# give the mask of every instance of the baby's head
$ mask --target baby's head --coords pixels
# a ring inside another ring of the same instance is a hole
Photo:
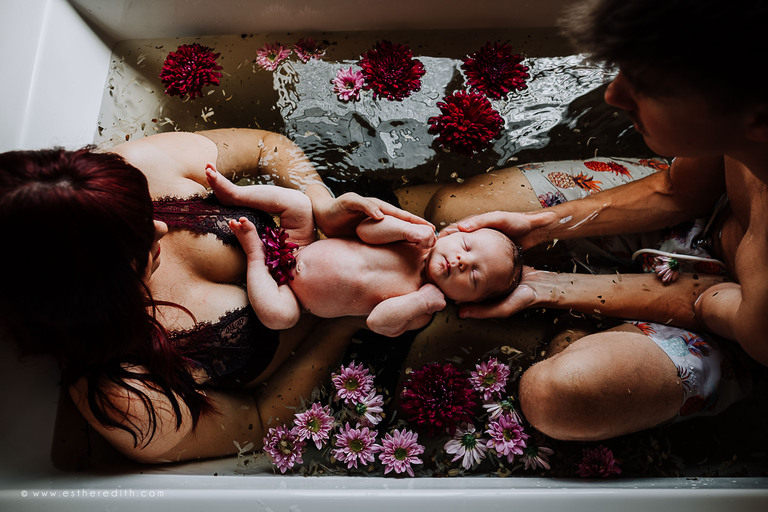
[[[519,251],[513,242],[501,232],[493,229],[484,228],[471,232],[457,232],[438,238],[430,253],[426,263],[427,279],[439,288],[447,298],[461,302],[477,302],[509,293],[518,285],[522,271]]]

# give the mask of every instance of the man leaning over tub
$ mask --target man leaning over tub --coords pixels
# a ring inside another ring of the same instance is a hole
[[[463,219],[456,227],[466,232],[485,227],[499,228],[527,248],[560,240],[657,230],[699,217],[708,217],[724,195],[729,202],[715,219],[701,245],[724,264],[728,276],[681,273],[676,282],[664,282],[655,274],[561,274],[525,267],[521,285],[505,299],[491,305],[466,305],[459,313],[466,318],[504,317],[528,308],[559,308],[632,320],[612,329],[586,335],[527,371],[520,380],[520,402],[525,417],[544,434],[563,440],[595,440],[613,437],[696,415],[717,413],[748,393],[757,371],[768,364],[768,176],[768,90],[758,76],[757,57],[768,53],[762,30],[768,23],[768,1],[744,0],[736,5],[714,0],[596,0],[565,13],[563,24],[574,42],[597,59],[619,67],[619,73],[606,90],[606,102],[628,112],[649,148],[660,155],[676,157],[671,167],[632,182],[531,214],[530,202],[538,203],[533,184],[516,167],[495,173],[492,193],[481,175],[461,186],[449,185],[432,197],[430,206],[444,218],[426,215],[437,226],[477,212],[478,203],[487,213]],[[523,184],[531,197],[519,193]]]

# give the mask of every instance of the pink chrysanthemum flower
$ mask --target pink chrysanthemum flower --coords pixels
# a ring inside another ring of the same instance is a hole
[[[384,399],[382,394],[377,394],[375,389],[372,389],[367,396],[358,402],[351,404],[354,413],[359,419],[363,425],[370,426],[376,426],[382,419]]]
[[[429,118],[429,133],[438,135],[436,141],[439,146],[462,153],[469,154],[480,151],[489,145],[490,141],[498,135],[504,123],[498,112],[493,109],[488,99],[480,93],[459,91],[451,95],[445,97],[443,102],[438,102],[437,106],[441,112],[441,115]]]
[[[273,463],[284,473],[295,465],[303,463],[302,455],[305,447],[305,442],[299,439],[293,431],[283,425],[278,427],[273,427],[269,429],[267,434],[263,441],[264,446],[264,450],[269,456]]]
[[[447,442],[444,447],[445,451],[450,454],[454,454],[453,462],[461,458],[463,467],[468,470],[475,464],[483,460],[486,456],[487,447],[484,440],[479,437],[473,424],[467,424],[457,429],[452,439]]]
[[[291,50],[286,48],[278,42],[273,44],[268,43],[263,47],[257,51],[257,56],[256,63],[262,68],[268,71],[273,71],[285,60],[290,56]]]
[[[288,235],[285,229],[266,226],[259,234],[265,249],[265,263],[270,273],[278,285],[282,285],[293,279],[292,271],[296,264],[293,252],[299,245],[287,241]]]
[[[584,449],[582,461],[578,464],[577,473],[580,476],[585,478],[594,477],[607,478],[621,473],[620,467],[611,450],[606,447],[600,445],[594,448]]]
[[[483,404],[483,407],[486,411],[489,420],[494,420],[503,414],[511,415],[515,421],[522,424],[522,418],[515,408],[514,403],[514,397],[509,396],[500,400],[487,402]]]
[[[425,73],[424,65],[418,59],[414,59],[412,51],[406,46],[385,41],[377,42],[373,49],[362,55],[359,63],[365,78],[365,90],[372,90],[375,99],[382,97],[392,100],[401,100],[421,89],[421,78]]]
[[[510,415],[503,414],[497,420],[490,423],[489,427],[486,431],[490,438],[485,445],[490,449],[494,449],[499,457],[506,456],[508,463],[512,464],[514,460],[514,455],[522,455],[529,435],[524,432],[522,426]]]
[[[331,415],[329,406],[322,406],[318,403],[313,403],[310,409],[304,412],[296,414],[294,421],[294,432],[300,440],[311,439],[317,448],[321,449],[324,443],[329,439],[329,435],[334,425],[334,420]]]
[[[359,426],[352,428],[348,422],[337,434],[335,443],[336,449],[332,450],[333,458],[347,464],[347,469],[357,468],[359,463],[364,464],[375,461],[374,452],[380,450],[380,446],[375,443],[377,435],[376,431],[364,426]]]
[[[341,101],[359,100],[360,96],[360,92],[364,84],[363,74],[359,71],[355,71],[350,67],[348,70],[340,69],[337,73],[336,77],[332,80],[334,87],[334,91]]]
[[[353,360],[348,367],[342,367],[339,373],[332,374],[332,382],[336,389],[338,398],[344,400],[345,404],[350,405],[361,401],[366,397],[373,387],[373,376],[369,375],[369,370],[364,367],[362,363],[357,366]]]
[[[421,464],[424,462],[417,456],[424,453],[424,447],[418,443],[418,434],[404,429],[402,431],[394,430],[391,436],[388,432],[384,437],[380,449],[379,459],[385,466],[385,475],[393,470],[398,474],[406,472],[412,477],[416,476],[412,468],[412,464]]]
[[[471,423],[473,411],[477,405],[477,399],[474,389],[466,376],[450,364],[441,365],[436,363],[430,363],[410,374],[402,393],[401,409],[408,421],[414,421],[419,427],[426,427],[430,435],[448,433],[452,434],[460,423]]]
[[[312,59],[320,59],[325,55],[326,51],[324,45],[315,41],[311,38],[305,39],[301,38],[294,46],[294,50],[300,60],[305,63]]]
[[[492,358],[487,361],[476,365],[476,371],[470,372],[470,379],[476,391],[483,393],[483,400],[490,400],[495,397],[499,397],[504,389],[506,385],[510,372],[508,365],[498,362],[496,358]]]
[[[664,284],[675,282],[679,276],[680,264],[676,258],[660,255],[662,256],[656,256],[654,262],[654,270],[659,278]]]
[[[526,470],[533,469],[531,470],[544,469],[549,470],[550,468],[549,458],[554,452],[551,448],[544,447],[527,446],[525,450],[522,459]]]
[[[222,74],[218,71],[223,68],[216,63],[219,53],[213,53],[211,48],[194,43],[179,46],[175,52],[170,52],[166,58],[159,76],[165,87],[165,94],[172,96],[178,95],[182,97],[187,96],[191,99],[202,96],[202,87],[209,85],[219,85]]]
[[[476,52],[464,59],[462,66],[467,78],[467,83],[471,88],[479,91],[493,99],[500,99],[506,96],[510,91],[527,89],[526,81],[530,76],[528,72],[529,68],[521,64],[522,58],[519,54],[513,54],[510,46],[503,43],[488,43]]]

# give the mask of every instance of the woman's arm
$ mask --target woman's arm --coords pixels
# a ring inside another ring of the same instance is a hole
[[[723,282],[724,278],[718,276],[681,274],[675,283],[664,285],[654,273],[638,274],[563,274],[536,270],[530,267],[524,267],[523,277],[520,284],[511,295],[500,301],[490,305],[473,304],[460,308],[460,316],[477,318],[504,317],[531,307],[549,307],[611,317],[643,320],[693,329],[703,329],[694,312],[695,300],[707,289]]]
[[[194,430],[188,410],[180,400],[182,415],[181,428],[176,429],[176,421],[170,401],[166,396],[138,382],[130,382],[150,397],[157,413],[157,427],[153,439],[134,447],[132,436],[121,429],[105,427],[95,419],[87,403],[87,386],[83,378],[69,389],[74,402],[91,426],[120,451],[133,460],[146,463],[163,463],[215,457],[239,453],[235,442],[243,446],[250,442],[259,450],[262,446],[262,441],[269,427],[291,422],[296,409],[314,388],[326,381],[337,366],[353,334],[361,327],[359,323],[334,320],[327,320],[319,323],[288,360],[282,364],[258,391],[224,392],[209,390],[203,391],[216,411],[202,415]],[[115,385],[104,391],[111,394],[115,407],[129,415],[144,429],[149,425],[149,415],[137,396]],[[113,415],[114,419],[127,425],[125,418]]]

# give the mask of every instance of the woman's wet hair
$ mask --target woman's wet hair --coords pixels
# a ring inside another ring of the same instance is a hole
[[[135,444],[150,442],[156,427],[155,410],[148,395],[128,382],[139,382],[168,396],[176,416],[177,429],[181,424],[181,411],[176,394],[189,406],[194,422],[209,407],[205,399],[197,392],[179,354],[170,344],[166,333],[154,317],[155,308],[144,278],[155,233],[152,204],[145,176],[118,155],[85,149],[74,151],[59,149],[0,153],[0,229],[8,243],[1,253],[0,324],[5,334],[16,342],[22,356],[50,353],[62,363],[62,384],[68,387],[84,377],[87,382],[87,398],[92,412],[102,424],[131,432]],[[108,388],[116,386],[139,398],[146,407],[150,420],[149,425],[141,425],[114,406]],[[132,371],[137,365],[147,372]]]
[[[768,47],[764,31],[768,18],[768,3],[764,0],[741,0],[735,3],[718,0],[588,0],[565,10],[559,23],[578,51],[589,53],[596,60],[619,66],[639,90],[656,95],[684,94],[698,92],[713,98],[716,103],[738,108],[768,99],[762,78],[762,63]]]

